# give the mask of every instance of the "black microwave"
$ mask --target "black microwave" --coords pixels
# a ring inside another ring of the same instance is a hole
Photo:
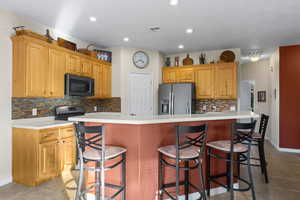
[[[86,77],[78,76],[70,74],[65,74],[65,95],[68,96],[80,96],[85,97],[90,96],[94,96],[94,79]]]

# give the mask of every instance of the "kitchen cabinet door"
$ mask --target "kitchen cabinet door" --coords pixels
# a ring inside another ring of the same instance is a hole
[[[177,73],[177,81],[181,83],[190,82],[194,82],[194,71],[192,67],[188,68],[184,67],[184,68],[179,69]]]
[[[92,98],[101,98],[102,96],[103,91],[102,90],[102,81],[103,73],[102,66],[100,64],[96,63],[94,63],[93,66],[93,71],[94,87],[94,97]]]
[[[226,63],[222,64],[217,64],[215,67],[215,98],[218,99],[233,99],[237,98],[237,72],[237,68],[235,63]]]
[[[82,76],[91,77],[93,76],[93,65],[91,61],[87,59],[81,59],[81,63],[82,69],[81,74]]]
[[[28,97],[44,97],[47,95],[46,92],[46,82],[48,70],[48,47],[42,45],[37,43],[30,42],[26,42],[25,44],[26,48],[25,55],[26,53],[26,74],[25,72],[26,80],[26,91],[25,96]]]
[[[59,145],[57,140],[49,142],[47,142],[39,144],[39,157],[38,176],[40,180],[43,180],[51,178],[57,176],[59,172],[59,155],[58,153]]]
[[[73,137],[65,138],[61,140],[60,145],[60,170],[63,171],[72,169],[75,165],[76,153],[75,140],[74,135]]]
[[[53,49],[49,49],[49,68],[47,84],[47,96],[50,97],[63,98],[64,96],[64,75],[66,71],[66,57],[64,52]]]
[[[66,72],[71,74],[80,76],[82,71],[82,69],[80,57],[69,53],[67,53],[66,56]]]
[[[111,70],[111,66],[109,65],[102,65],[102,76],[99,78],[102,78],[102,84],[101,89],[102,87],[102,92],[101,96],[104,98],[110,98],[111,96],[111,75],[112,77]]]
[[[164,68],[163,69],[163,83],[173,83],[177,82],[177,68],[173,67],[166,67]]]
[[[195,69],[195,78],[196,94],[196,98],[199,99],[210,99],[214,98],[214,67],[210,66],[205,66],[207,67],[199,67]]]

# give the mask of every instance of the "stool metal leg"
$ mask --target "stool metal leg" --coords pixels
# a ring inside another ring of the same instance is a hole
[[[125,152],[122,156],[123,161],[122,164],[122,179],[121,184],[123,187],[122,196],[122,200],[126,200],[126,154]]]
[[[207,163],[206,170],[206,180],[207,194],[208,198],[210,195],[210,176],[211,176],[210,172],[211,162],[210,164],[211,160],[211,148],[209,147],[207,147],[207,152],[208,150],[206,162]]]
[[[234,200],[234,196],[233,183],[234,182],[233,175],[233,162],[234,164],[233,159],[234,159],[233,152],[231,152],[230,154],[229,152],[229,156],[230,160],[229,158],[230,168],[229,174],[230,178],[230,182],[228,183],[230,183],[229,187],[230,191],[230,199],[233,200]]]
[[[203,173],[202,163],[199,163],[198,169],[200,178],[200,180],[202,191],[200,191],[201,197],[200,199],[206,200],[207,199],[206,196],[205,187]]]
[[[261,164],[263,167],[265,179],[266,184],[267,183],[269,182],[268,178],[267,165],[265,156],[264,143],[259,144],[261,145],[262,162]]]
[[[256,200],[255,190],[254,187],[254,183],[252,175],[251,164],[251,144],[250,142],[248,146],[247,159],[247,165],[249,177],[250,185],[251,189],[252,197],[253,200]]]
[[[96,192],[95,196],[96,200],[101,200],[101,190],[100,192],[101,186],[101,171],[99,170],[100,171],[95,171],[95,176],[96,188]],[[100,162],[96,162],[96,168],[99,169],[100,169]]]
[[[185,170],[184,173],[184,184],[185,196],[185,200],[188,200],[189,196],[189,170]],[[189,161],[185,161],[184,166],[185,164],[185,168],[189,168]]]
[[[164,169],[163,165],[164,167],[162,160],[162,153],[159,152],[159,185],[158,192],[159,200],[163,200],[163,196],[162,192],[163,193],[162,191],[163,187],[162,189],[164,182]]]
[[[180,176],[179,172],[180,174],[179,167],[179,160],[177,157],[176,162],[176,200],[178,200],[179,196],[179,188]]]
[[[75,198],[76,200],[80,200],[81,199],[80,194],[81,196],[81,191],[83,182],[84,174],[84,163],[82,159],[80,159],[80,161],[78,162],[80,162],[79,177],[77,188],[76,192],[76,196]]]
[[[226,167],[227,175],[226,179],[227,185],[228,189],[227,187],[227,191],[230,191],[231,187],[231,154],[229,153],[227,154],[227,158],[228,160],[226,162]]]

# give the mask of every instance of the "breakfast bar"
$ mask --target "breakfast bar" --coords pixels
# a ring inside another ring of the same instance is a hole
[[[127,149],[126,173],[126,199],[131,200],[139,199],[148,200],[157,199],[158,191],[158,147],[175,144],[175,129],[176,125],[199,125],[204,123],[208,123],[208,131],[207,142],[211,141],[229,139],[231,130],[231,125],[235,120],[242,119],[259,118],[257,114],[250,112],[218,112],[212,113],[185,115],[174,115],[134,116],[127,116],[119,114],[108,114],[106,115],[94,113],[76,117],[70,117],[68,121],[77,122],[83,122],[87,125],[105,125],[105,140],[107,145],[115,145],[123,147]],[[105,174],[105,178],[107,182],[115,184],[120,184],[120,169],[115,169]],[[226,169],[224,162],[214,160],[211,165],[211,173],[224,173]],[[164,176],[167,183],[175,180],[175,170],[171,169],[166,171]],[[192,184],[199,185],[197,177],[197,170],[193,170],[190,175]],[[89,176],[87,181],[93,180],[93,176]]]

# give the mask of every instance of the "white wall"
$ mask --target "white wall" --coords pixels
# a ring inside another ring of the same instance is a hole
[[[271,81],[271,98],[272,98],[270,110],[271,112],[271,129],[270,133],[269,138],[271,142],[275,147],[279,148],[279,123],[280,111],[279,106],[280,108],[279,101],[280,103],[279,78],[279,49],[277,49],[277,51],[271,56],[270,60],[271,72],[271,77],[270,75]]]
[[[255,85],[254,88],[254,112],[260,114],[265,113],[263,114],[271,115],[271,102],[272,98],[271,85],[271,74],[270,59],[265,59],[257,62],[253,62],[241,65],[241,80],[253,81]],[[266,91],[266,102],[258,102],[257,99],[257,92],[259,91]],[[270,137],[271,133],[271,123],[269,123],[267,133],[267,137]]]
[[[153,90],[154,114],[156,114],[158,109],[157,107],[158,97],[158,87],[161,80],[161,69],[163,65],[164,60],[162,55],[158,51],[154,51],[142,49],[118,47],[119,48],[111,48],[113,56],[112,66],[113,70],[112,77],[113,82],[112,85],[112,92],[113,96],[121,96],[121,110],[122,114],[129,114],[128,106],[129,92],[129,80],[128,78],[130,73],[135,72],[141,72],[152,73],[153,79]],[[132,59],[133,56],[136,51],[142,51],[146,52],[149,56],[149,65],[144,69],[139,69],[134,66]]]
[[[24,25],[29,29],[36,32],[44,34],[48,27],[35,23],[29,21],[21,17],[19,17],[10,12],[5,11],[0,9],[0,75],[0,83],[1,87],[0,106],[0,128],[1,132],[0,137],[0,157],[1,161],[0,168],[0,186],[9,183],[12,179],[11,175],[12,167],[12,158],[11,121],[11,104],[12,72],[12,43],[10,38],[14,33],[12,27]],[[63,34],[58,32],[51,29],[53,33],[52,34],[53,38],[60,36],[64,38],[72,41],[78,44],[78,47],[86,47],[88,43],[82,41],[72,37]]]

